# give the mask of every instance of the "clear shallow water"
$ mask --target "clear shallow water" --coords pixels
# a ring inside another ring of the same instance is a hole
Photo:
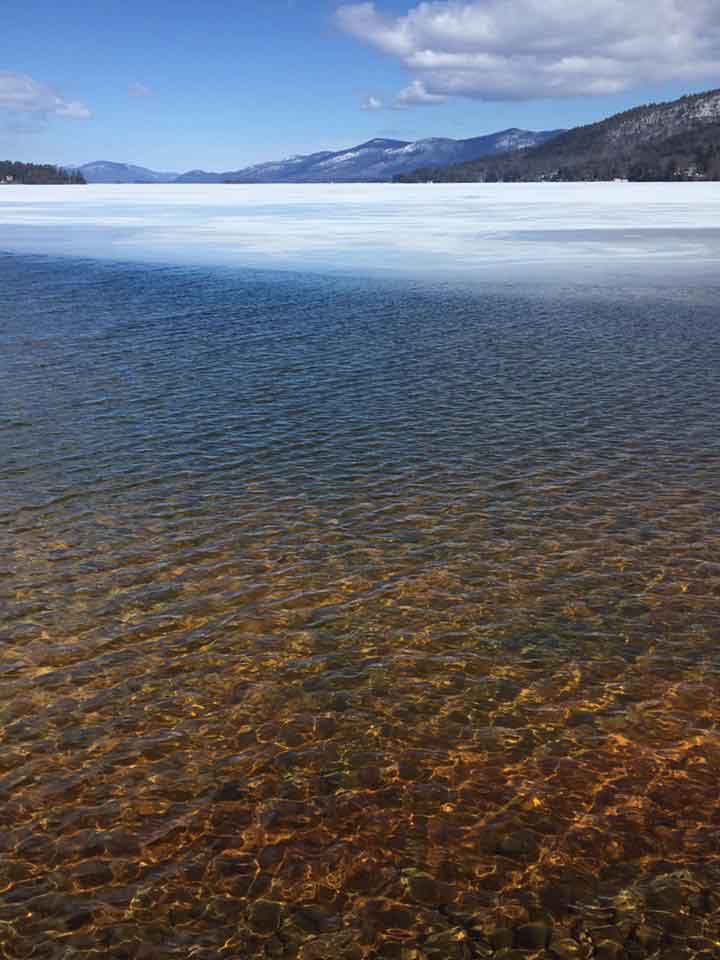
[[[0,258],[3,299],[0,311],[0,924],[7,957],[451,958],[545,956],[716,957],[719,934],[720,471],[717,284],[689,288],[477,287],[119,264],[6,255]]]

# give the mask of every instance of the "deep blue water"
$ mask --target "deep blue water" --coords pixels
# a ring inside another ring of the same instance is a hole
[[[451,473],[468,480],[527,474],[551,461],[560,466],[593,455],[599,464],[655,474],[717,455],[719,329],[712,288],[702,291],[615,291],[604,297],[601,290],[423,287],[422,283],[327,279],[292,274],[152,267],[6,256],[0,262],[3,291],[0,370],[4,438],[3,479],[17,489],[21,504],[84,489],[104,494],[136,480],[169,483],[179,475],[221,485],[227,496],[254,479],[318,495],[359,471]]]

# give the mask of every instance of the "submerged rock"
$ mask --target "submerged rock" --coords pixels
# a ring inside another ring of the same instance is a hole
[[[470,948],[465,931],[459,928],[454,928],[433,934],[423,944],[422,952],[428,960],[470,960],[471,956]]]
[[[594,957],[598,960],[619,960],[624,954],[623,946],[615,940],[602,940],[595,947]]]
[[[542,923],[535,922],[522,925],[516,931],[517,942],[518,946],[527,949],[539,949],[545,947],[550,939],[551,931],[549,927]]]
[[[579,943],[575,940],[570,938],[564,938],[551,941],[549,947],[549,951],[551,955],[559,960],[582,960],[586,957],[587,953],[586,949]]]
[[[514,942],[514,931],[508,927],[495,927],[488,932],[488,939],[490,943],[495,950],[499,950],[512,947]]]
[[[451,890],[447,884],[438,881],[429,874],[419,871],[409,870],[404,873],[402,881],[410,897],[417,902],[424,905],[435,906],[450,902],[452,898]]]
[[[81,889],[89,889],[102,886],[111,883],[113,879],[112,870],[107,862],[99,860],[88,860],[78,865],[73,872],[73,877]]]
[[[519,829],[500,838],[497,849],[498,853],[512,859],[533,859],[537,857],[539,853],[539,843],[537,838],[531,830]]]
[[[283,907],[281,903],[263,899],[255,901],[250,911],[249,918],[249,924],[252,930],[261,935],[269,935],[275,933],[279,928],[281,923]]]

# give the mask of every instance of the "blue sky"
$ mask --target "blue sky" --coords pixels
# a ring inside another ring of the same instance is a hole
[[[115,2],[24,0],[4,16],[0,38],[0,158],[70,163],[112,158],[180,172],[194,167],[226,171],[255,162],[316,150],[339,148],[378,136],[412,139],[428,136],[469,137],[513,126],[543,129],[587,123],[629,106],[720,85],[720,4],[704,0],[588,0],[574,6],[567,0],[442,0],[423,4],[406,0],[343,4],[334,0],[154,0]]]

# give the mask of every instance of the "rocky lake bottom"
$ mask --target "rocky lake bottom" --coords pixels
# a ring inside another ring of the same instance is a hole
[[[720,955],[720,412],[718,284],[597,286],[458,284],[183,266],[146,265],[10,253],[0,256],[0,952],[3,958],[398,960],[621,960],[710,960]]]

